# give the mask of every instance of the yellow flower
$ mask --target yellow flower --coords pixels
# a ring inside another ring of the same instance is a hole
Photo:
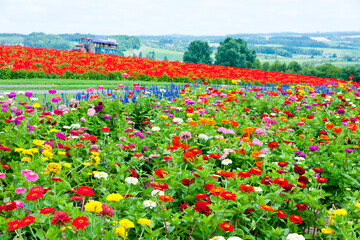
[[[58,132],[60,130],[55,129],[51,129],[50,132]]]
[[[324,234],[330,234],[331,235],[335,233],[336,232],[332,229],[330,228],[327,228],[323,229],[320,231]]]
[[[98,152],[93,152],[95,151],[91,152],[91,154],[95,156],[99,156],[101,154]]]
[[[50,159],[46,157],[42,157],[42,160],[45,161],[49,160]]]
[[[103,211],[102,207],[102,203],[98,201],[93,201],[86,203],[84,207],[85,207],[86,210],[90,212],[94,212],[98,213]]]
[[[47,144],[43,146],[44,150],[50,151],[51,152],[52,151],[52,147],[49,145]]]
[[[51,163],[49,163],[46,168],[46,174],[51,174],[51,173],[55,174],[55,175],[60,173],[61,169],[62,168],[60,164],[53,162]]]
[[[187,117],[191,117],[195,114],[189,113],[187,113],[186,115]]]
[[[49,158],[52,158],[53,157],[53,153],[47,150],[45,150],[43,151],[43,155],[44,155]]]
[[[164,115],[161,115],[161,118],[166,119],[168,119],[168,116]]]
[[[355,206],[359,208],[360,208],[360,203],[357,203]]]
[[[128,233],[126,233],[126,229],[123,227],[117,227],[115,231],[116,235],[122,237],[123,239],[127,239]]]
[[[71,167],[71,164],[69,163],[64,163],[63,166],[69,168]]]
[[[35,108],[38,108],[42,106],[38,103],[34,103],[32,106]]]
[[[24,162],[27,161],[31,161],[31,158],[27,157],[24,157],[20,160]]]
[[[17,148],[13,151],[17,152],[21,152],[25,150],[26,149],[21,148]]]
[[[109,201],[116,202],[117,202],[123,199],[123,196],[121,194],[115,193],[113,194],[108,195],[106,199]]]
[[[234,84],[238,83],[237,82],[237,80],[233,79],[231,82]]]
[[[338,209],[334,211],[334,214],[337,215],[347,215],[347,211],[344,209]]]
[[[60,155],[64,155],[65,157],[66,153],[67,152],[62,151],[59,151],[58,154]]]
[[[44,145],[44,141],[40,140],[33,140],[33,144],[37,145],[38,146],[43,146]]]
[[[137,223],[148,226],[150,225],[151,220],[146,218],[140,218]]]
[[[135,228],[135,226],[133,222],[127,219],[123,219],[119,221],[120,228],[121,227],[122,227],[126,229],[133,228]]]

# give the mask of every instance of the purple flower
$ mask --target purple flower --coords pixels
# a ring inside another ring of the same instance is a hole
[[[33,93],[31,92],[25,92],[25,96],[30,98],[31,97],[33,96]]]
[[[311,145],[309,148],[310,151],[316,151],[320,148],[319,147],[315,145]]]
[[[106,119],[111,119],[111,115],[107,114],[105,114],[104,117]]]
[[[137,131],[133,133],[135,134],[134,135],[140,136],[138,137],[143,140],[144,139],[144,135],[141,131]]]
[[[345,151],[349,153],[353,152],[355,150],[353,149],[345,148]]]
[[[16,97],[16,93],[15,92],[11,92],[8,96],[9,98],[13,98]]]
[[[66,139],[66,135],[60,132],[57,132],[56,135],[56,137],[62,140],[65,140]]]
[[[304,158],[308,156],[305,154],[300,154],[299,156]]]
[[[100,112],[103,110],[103,105],[97,105],[94,107],[95,111]]]
[[[6,107],[4,107],[0,110],[3,112],[7,112],[9,109]]]
[[[50,100],[54,103],[58,103],[60,100],[61,99],[55,97]]]
[[[56,90],[54,89],[50,89],[47,91],[51,94],[56,94]]]
[[[147,146],[143,146],[142,148],[144,151],[148,151],[149,150]]]
[[[337,114],[343,115],[345,112],[345,110],[343,109],[339,109],[337,112]]]

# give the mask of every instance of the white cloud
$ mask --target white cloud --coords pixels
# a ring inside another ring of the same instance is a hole
[[[1,25],[0,32],[12,32],[27,33],[38,31],[49,33],[73,33],[78,32],[85,33],[106,34],[110,35],[115,34],[145,35],[172,34],[212,35],[221,35],[237,33],[280,32],[284,31],[301,32],[332,31],[359,31],[360,16],[358,13],[360,9],[360,0],[354,0],[303,0],[158,0],[106,0],[100,1],[86,0],[13,0],[9,1],[0,0],[0,19]]]

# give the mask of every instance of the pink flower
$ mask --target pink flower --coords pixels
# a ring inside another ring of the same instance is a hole
[[[86,91],[89,93],[94,92],[96,90],[93,88],[88,88]]]
[[[26,188],[20,187],[21,188],[17,188],[15,191],[15,193],[20,194],[24,193],[25,191],[26,193]]]
[[[28,169],[25,169],[21,171],[21,173],[24,177],[26,174],[33,172],[32,171]]]
[[[6,176],[6,174],[4,173],[0,173],[0,179],[4,179]]]
[[[88,116],[94,116],[96,112],[94,108],[93,110],[92,108],[87,110],[89,111],[87,112]]]
[[[181,132],[179,135],[179,137],[181,141],[190,140],[191,138],[191,133],[187,131],[185,132]]]
[[[85,122],[86,122],[86,120],[83,116],[81,119],[80,117],[80,121]]]
[[[129,74],[125,73],[123,73],[122,76],[123,77],[127,78],[128,76],[129,78]]]
[[[25,180],[27,181],[36,182],[34,181],[38,180],[38,174],[34,172],[30,172],[32,173],[25,174]]]
[[[125,88],[125,85],[120,85],[122,84],[118,85],[118,88]]]
[[[102,86],[98,86],[97,89],[102,90],[105,88]]]
[[[16,200],[14,201],[16,204],[16,209],[19,209],[23,207],[24,206],[24,202]]]

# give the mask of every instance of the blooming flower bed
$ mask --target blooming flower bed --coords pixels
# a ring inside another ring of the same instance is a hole
[[[261,87],[230,85],[185,85],[181,87],[170,85],[162,89],[135,85],[132,89],[120,86],[123,90],[90,89],[71,98],[65,95],[38,99],[30,91],[23,94],[11,93],[1,98],[0,145],[0,239],[149,239],[210,239],[214,240],[265,239],[359,239],[360,221],[359,132],[358,128],[360,92],[355,87],[339,84],[336,88],[314,87],[299,85],[284,87],[265,85]],[[55,94],[57,90],[51,89],[48,95]]]
[[[39,78],[93,79],[97,80],[100,79],[117,80],[126,78],[137,80],[171,82],[182,82],[186,83],[193,80],[228,84],[229,80],[238,79],[248,82],[283,84],[294,84],[303,83],[311,85],[336,85],[345,81],[333,79],[281,73],[213,65],[195,64],[166,61],[159,61],[150,59],[135,57],[125,57],[110,55],[85,53],[48,49],[44,49],[16,46],[5,47],[0,45],[0,79]],[[360,87],[360,83],[355,83],[357,87]]]

